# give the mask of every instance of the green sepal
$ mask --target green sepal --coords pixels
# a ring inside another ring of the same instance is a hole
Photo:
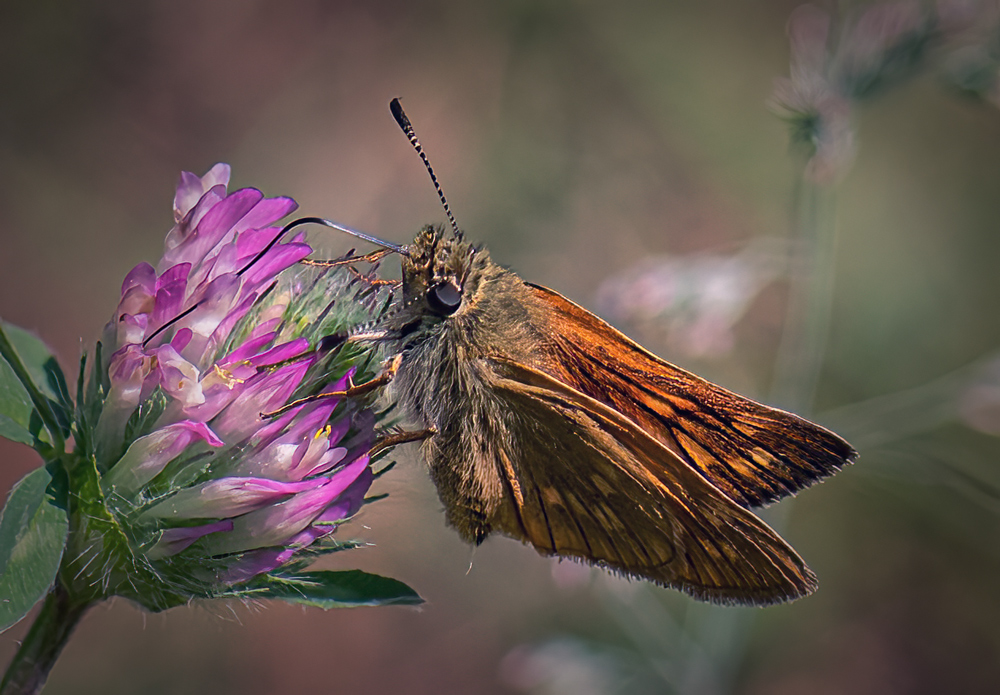
[[[296,576],[300,573],[306,571],[311,564],[321,557],[334,553],[368,546],[370,544],[364,541],[354,539],[342,540],[336,540],[332,535],[317,540],[313,544],[297,553],[294,559],[281,567],[279,571],[282,576]]]
[[[70,472],[69,486],[73,493],[70,514],[70,529],[66,557],[61,570],[62,581],[73,597],[79,600],[96,601],[116,595],[131,599],[152,611],[160,611],[186,602],[191,595],[164,580],[147,561],[132,551],[127,534],[116,518],[108,509],[94,458],[90,457],[79,461]]]
[[[0,516],[0,623],[0,632],[17,623],[46,594],[56,577],[64,551],[68,530],[68,517],[66,511],[58,506],[48,490],[52,478],[44,467],[30,472],[15,485]]]
[[[166,409],[168,402],[167,394],[161,389],[157,388],[150,396],[143,400],[132,414],[126,424],[124,442],[132,442],[151,433],[156,422]]]
[[[399,605],[419,605],[424,601],[413,589],[398,580],[357,570],[304,572],[291,576],[265,575],[254,580],[247,586],[253,597],[279,599],[288,602],[327,609],[349,607]]]
[[[85,350],[80,359],[76,388],[76,404],[74,412],[76,421],[76,428],[74,434],[77,451],[89,456],[95,453],[92,435],[93,424],[89,421],[86,405],[86,393],[85,388],[86,378],[87,354]]]
[[[95,427],[102,412],[105,399],[110,389],[110,378],[104,364],[105,356],[102,341],[97,341],[90,367],[90,375],[86,385],[85,398],[85,408],[88,420]]]

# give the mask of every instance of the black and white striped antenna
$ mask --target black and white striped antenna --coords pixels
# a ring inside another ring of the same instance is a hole
[[[390,103],[390,110],[397,123],[407,137],[424,164],[428,172],[452,227],[454,239],[462,240],[464,235],[459,228],[429,160],[416,136],[411,123],[405,113],[398,98],[393,98]]]

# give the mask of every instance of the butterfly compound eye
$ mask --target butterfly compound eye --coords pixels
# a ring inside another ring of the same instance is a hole
[[[446,314],[450,314],[457,310],[461,304],[462,300],[462,295],[460,290],[454,285],[449,282],[443,282],[431,288],[428,293],[429,302],[434,309]]]

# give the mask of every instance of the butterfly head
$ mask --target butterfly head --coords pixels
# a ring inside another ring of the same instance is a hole
[[[404,306],[444,318],[459,312],[474,297],[482,278],[484,269],[489,265],[488,253],[465,242],[462,238],[446,237],[440,227],[427,226],[421,231],[407,248],[408,255],[402,257],[402,289]]]

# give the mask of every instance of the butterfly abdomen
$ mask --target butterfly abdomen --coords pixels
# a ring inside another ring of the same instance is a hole
[[[518,494],[516,481],[503,468],[502,460],[519,457],[509,449],[518,445],[508,429],[512,415],[492,391],[484,361],[490,352],[524,343],[522,333],[528,329],[523,320],[499,321],[495,304],[484,294],[481,299],[454,316],[422,327],[420,333],[408,336],[404,357],[391,385],[390,398],[399,404],[408,420],[422,427],[435,429],[437,433],[422,446],[422,454],[446,511],[447,522],[467,541],[479,544],[490,534],[497,509],[507,500]],[[510,315],[509,307],[502,315]]]

